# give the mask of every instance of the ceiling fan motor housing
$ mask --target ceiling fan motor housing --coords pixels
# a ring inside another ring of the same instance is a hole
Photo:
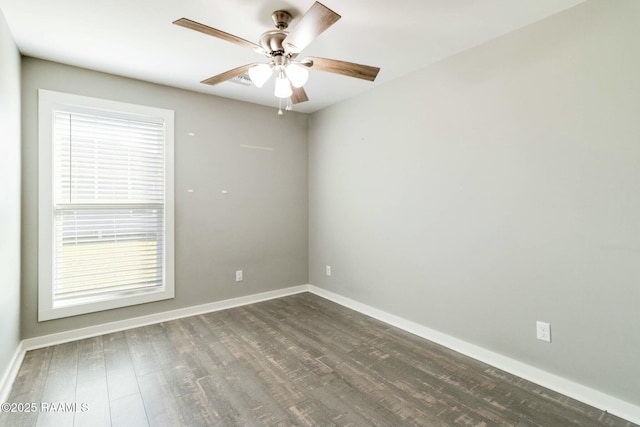
[[[288,36],[288,32],[281,30],[271,30],[262,34],[260,40],[260,44],[263,49],[272,57],[276,56],[280,56],[284,55],[283,40]]]
[[[272,19],[277,29],[278,30],[273,30],[263,33],[260,39],[260,44],[265,51],[272,57],[281,56],[285,54],[283,46],[283,41],[288,35],[287,29],[292,19],[292,15],[288,12],[284,10],[278,10],[272,13]]]

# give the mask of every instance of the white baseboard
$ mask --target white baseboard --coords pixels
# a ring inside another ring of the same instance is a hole
[[[0,403],[6,402],[12,387],[24,358],[26,352],[24,348],[23,342],[20,342],[5,372],[0,379]]]
[[[128,319],[78,329],[37,337],[24,339],[22,343],[25,351],[92,337],[172,320],[227,309],[291,295],[308,291],[308,285],[301,285],[262,293],[245,296],[174,310]]]
[[[453,337],[400,317],[315,286],[309,285],[308,290],[312,293],[411,333],[444,346],[455,351],[542,386],[637,424],[640,424],[640,407],[591,388],[537,368],[527,364]]]

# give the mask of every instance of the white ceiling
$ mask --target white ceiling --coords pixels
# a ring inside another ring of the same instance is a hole
[[[260,89],[227,82],[213,87],[201,84],[201,80],[247,63],[266,62],[266,58],[248,49],[172,24],[175,19],[185,17],[257,43],[262,32],[274,28],[270,15],[274,10],[286,9],[294,16],[291,29],[314,0],[0,0],[0,6],[20,51],[25,55],[167,85],[275,107],[278,99],[273,96],[273,80]],[[305,89],[311,101],[294,106],[297,111],[312,112],[368,90],[373,87],[527,25],[580,3],[585,0],[321,0],[324,4],[343,17],[308,46],[300,55],[325,57],[381,67],[378,77],[374,83],[352,78],[312,70]]]

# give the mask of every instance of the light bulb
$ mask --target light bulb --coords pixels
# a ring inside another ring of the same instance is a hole
[[[292,91],[289,80],[287,79],[281,70],[275,82],[275,91],[274,93],[276,97],[281,98],[286,98],[292,96]]]
[[[299,65],[295,63],[289,63],[286,68],[286,74],[289,79],[294,87],[299,88],[303,86],[307,82],[309,75],[309,73],[306,67]]]
[[[248,70],[248,73],[252,81],[256,86],[260,88],[268,81],[272,74],[272,67],[268,64],[258,64]]]

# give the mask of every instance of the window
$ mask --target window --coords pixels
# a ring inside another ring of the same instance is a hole
[[[165,299],[174,298],[173,203],[173,111],[48,91],[39,90],[39,321],[47,320]]]

